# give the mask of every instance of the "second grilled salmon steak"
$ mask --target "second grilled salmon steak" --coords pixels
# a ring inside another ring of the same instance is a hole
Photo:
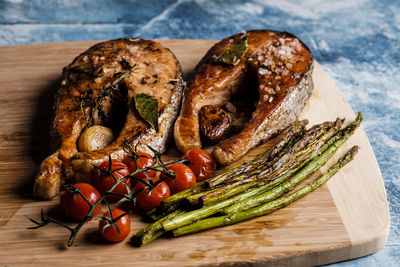
[[[181,112],[175,124],[174,134],[176,146],[183,152],[193,148],[202,146],[200,130],[206,127],[199,127],[199,114],[202,107],[211,105],[222,107],[226,105],[241,83],[247,73],[252,73],[257,81],[258,99],[251,117],[239,133],[217,144],[213,151],[214,156],[220,164],[228,164],[240,158],[262,141],[270,138],[288,126],[299,115],[310,96],[313,88],[311,77],[313,66],[313,58],[309,49],[298,39],[289,33],[264,30],[255,30],[234,35],[224,39],[212,47],[196,67],[192,78],[185,89]],[[232,64],[216,60],[226,53],[244,39],[247,41],[247,50]],[[210,118],[211,129],[213,123],[218,122],[215,118]],[[201,125],[207,124],[207,119],[201,118]],[[245,90],[253,90],[251,87]]]
[[[81,174],[88,174],[93,171],[93,165],[97,165],[111,157],[122,160],[126,155],[123,150],[123,146],[127,143],[133,147],[139,143],[138,150],[148,151],[147,144],[161,152],[165,151],[167,139],[170,135],[179,107],[183,82],[180,64],[172,52],[158,43],[153,41],[140,39],[118,39],[97,44],[74,59],[72,63],[65,67],[63,71],[61,86],[56,96],[55,113],[51,132],[55,153],[44,160],[39,168],[35,182],[34,195],[41,198],[49,199],[58,194],[60,186],[64,178]],[[90,152],[79,152],[77,148],[77,141],[84,129],[90,125],[104,124],[112,120],[120,120],[120,116],[126,117],[116,139],[108,147]],[[141,117],[135,108],[134,97],[143,93],[158,101],[158,121],[159,131],[157,132]],[[122,108],[124,114],[116,112]]]

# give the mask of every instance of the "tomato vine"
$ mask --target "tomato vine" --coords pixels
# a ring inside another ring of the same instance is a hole
[[[128,212],[123,213],[115,218],[112,216],[108,217],[92,215],[93,211],[100,205],[104,203],[107,208],[110,215],[112,214],[110,205],[106,198],[109,195],[117,195],[122,198],[116,203],[127,201],[134,202],[138,194],[144,190],[148,189],[150,191],[157,187],[157,185],[163,182],[167,179],[172,179],[175,177],[175,173],[167,168],[167,166],[177,163],[188,163],[188,159],[180,159],[165,163],[161,160],[161,153],[147,145],[148,148],[153,152],[155,162],[153,165],[142,168],[139,168],[138,161],[142,156],[137,152],[137,144],[134,149],[126,141],[125,144],[124,151],[134,162],[137,169],[119,180],[113,173],[121,169],[116,169],[112,170],[112,159],[109,155],[108,162],[108,166],[107,170],[102,169],[97,166],[94,166],[101,175],[113,177],[115,184],[99,198],[95,203],[91,203],[82,193],[80,189],[71,184],[66,184],[62,185],[63,189],[73,193],[74,197],[81,196],[89,206],[89,210],[82,220],[81,220],[73,227],[69,226],[60,219],[45,215],[43,209],[41,211],[40,222],[28,216],[25,216],[36,226],[28,227],[28,229],[37,229],[45,226],[51,223],[57,224],[69,230],[70,232],[70,236],[67,243],[68,247],[72,246],[80,229],[91,219],[96,219],[104,221],[109,225],[115,228],[119,234],[119,230],[117,224],[118,220],[127,214]],[[124,181],[128,179],[133,179],[146,185],[133,193],[131,189]],[[162,173],[164,178],[156,180],[154,183],[151,178],[145,171],[151,170]],[[112,191],[121,183],[124,183],[126,187],[127,193],[123,194]],[[144,179],[134,176],[139,173],[143,173],[146,178]]]

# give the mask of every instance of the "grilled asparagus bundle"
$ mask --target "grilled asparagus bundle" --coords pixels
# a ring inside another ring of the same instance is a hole
[[[298,121],[292,124],[281,136],[279,140],[275,145],[252,160],[226,169],[216,176],[198,184],[191,188],[171,196],[158,207],[147,214],[156,221],[134,235],[132,242],[138,246],[142,246],[157,238],[166,232],[171,231],[176,236],[183,235],[236,223],[267,214],[275,210],[286,206],[314,190],[330,179],[339,169],[352,160],[359,147],[353,147],[327,171],[318,178],[293,192],[292,191],[326,163],[346,140],[351,136],[362,121],[362,116],[359,112],[357,118],[348,126],[341,129],[344,120],[338,119],[332,122],[324,122],[306,130],[307,121]]]

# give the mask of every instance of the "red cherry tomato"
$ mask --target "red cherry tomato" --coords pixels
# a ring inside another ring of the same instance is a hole
[[[204,150],[198,148],[194,148],[189,150],[185,153],[183,157],[187,159],[192,163],[187,165],[192,169],[192,170],[196,176],[198,182],[209,178],[213,176],[216,170],[217,165],[215,160],[212,156],[211,154]]]
[[[87,214],[89,212],[90,206],[80,194],[77,194],[75,197],[72,190],[66,190],[62,192],[60,199],[60,204],[65,214],[75,220],[79,221],[83,219]],[[98,201],[101,197],[99,192],[92,185],[85,183],[78,183],[72,185],[79,189],[83,196],[92,204]],[[90,215],[95,215],[99,213],[101,208],[100,203],[93,211]]]
[[[137,153],[139,157],[137,160],[137,165],[138,169],[142,169],[150,166],[154,164],[155,162],[154,158],[149,154],[148,153],[140,152],[140,151]],[[128,166],[129,170],[131,173],[137,170],[136,169],[135,161],[130,158],[131,157],[126,157],[124,161],[127,166]],[[135,177],[142,179],[147,179],[143,171],[135,175]],[[151,177],[153,177],[156,175],[156,171],[152,170],[146,170],[148,171],[144,171]]]
[[[172,171],[175,172],[175,178],[168,178],[168,176],[164,174],[161,174],[160,179],[165,179],[165,181],[168,185],[172,194],[182,191],[191,187],[195,185],[196,183],[196,177],[193,172],[187,165],[180,163],[175,163],[170,165],[167,168]]]
[[[106,240],[113,242],[119,242],[123,240],[129,235],[130,231],[130,219],[128,215],[126,214],[120,218],[116,221],[115,225],[117,225],[119,232],[117,230],[113,225],[107,225],[108,223],[106,221],[102,220],[99,221],[99,231],[103,238]],[[125,213],[125,212],[119,209],[112,209],[111,212],[113,219],[118,218],[116,217],[120,216]],[[111,214],[107,211],[103,216],[111,219],[110,215]]]
[[[150,210],[160,205],[161,201],[170,196],[170,190],[168,186],[165,182],[161,182],[154,188],[149,192],[148,188],[143,189],[136,197],[136,203],[139,208],[146,211]],[[138,182],[134,188],[134,192],[136,192],[146,186],[146,185],[141,182]],[[152,182],[154,183],[158,181],[160,179],[156,178],[152,178]]]
[[[93,174],[92,180],[92,184],[98,189],[101,194],[105,194],[115,183],[114,179],[111,175],[103,176],[99,170],[95,170]],[[111,169],[115,178],[119,180],[130,174],[129,170],[125,164],[117,160],[111,160]],[[117,193],[124,194],[128,193],[127,189],[125,185],[126,183],[130,188],[130,180],[129,178],[117,185],[117,187],[111,192]],[[116,201],[122,198],[121,196],[109,194],[107,197],[107,200],[112,201]],[[108,170],[109,164],[108,160],[101,163],[98,167],[102,170]]]

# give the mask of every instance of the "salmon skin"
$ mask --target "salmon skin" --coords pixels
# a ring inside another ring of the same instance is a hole
[[[258,99],[255,104],[255,109],[252,113],[250,118],[239,133],[218,143],[214,148],[212,153],[218,162],[223,165],[228,164],[240,158],[261,142],[269,139],[285,128],[298,117],[311,95],[313,87],[311,76],[313,68],[313,58],[309,49],[297,38],[290,33],[265,30],[252,30],[225,38],[211,48],[196,67],[184,91],[184,97],[180,114],[175,124],[174,131],[175,144],[182,153],[190,149],[202,147],[201,134],[199,124],[199,112],[203,107],[213,105],[219,107],[225,106],[234,94],[245,77],[245,74],[251,73],[257,80]],[[217,62],[216,59],[244,38],[247,40],[247,49],[236,64],[227,64],[223,62]],[[202,126],[207,119],[201,118]],[[219,122],[214,117],[211,122]],[[221,133],[220,125],[216,125]],[[212,128],[207,130],[212,133]]]
[[[109,158],[122,160],[126,155],[123,149],[126,143],[133,147],[138,145],[138,150],[149,152],[148,145],[161,152],[165,151],[168,138],[172,135],[172,128],[178,112],[183,85],[181,66],[175,56],[169,49],[154,41],[141,39],[117,39],[96,44],[75,58],[72,63],[66,66],[63,70],[61,85],[55,98],[55,115],[51,129],[52,144],[55,152],[43,161],[40,166],[35,180],[34,195],[39,198],[50,199],[58,194],[60,186],[65,178],[89,175],[94,169],[93,165],[98,165]],[[118,113],[118,117],[127,116],[112,144],[105,148],[89,152],[79,152],[77,148],[77,142],[83,130],[88,126],[107,124],[110,120],[117,119],[113,114],[122,107],[124,114]],[[158,121],[159,131],[157,132],[143,119],[135,109],[134,100],[135,96],[143,93],[158,101]]]

